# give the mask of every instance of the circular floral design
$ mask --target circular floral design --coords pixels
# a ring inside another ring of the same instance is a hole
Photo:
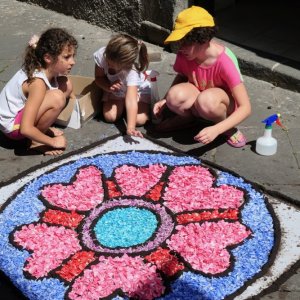
[[[13,254],[16,248],[23,250],[12,260],[17,269],[14,276],[21,278],[25,295],[32,299],[41,299],[45,292],[52,299],[110,299],[127,297],[137,299],[222,299],[244,288],[249,280],[258,275],[268,260],[274,245],[274,230],[273,220],[262,195],[242,179],[225,172],[214,173],[195,159],[188,156],[141,152],[129,152],[120,154],[109,154],[80,159],[41,176],[24,187],[2,214],[10,215],[11,223],[7,232],[10,242],[2,246]],[[10,268],[7,262],[1,267]],[[30,201],[31,205],[30,211],[26,206]]]

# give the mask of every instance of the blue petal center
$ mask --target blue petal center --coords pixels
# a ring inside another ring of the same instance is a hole
[[[132,247],[144,243],[152,237],[156,230],[158,225],[158,221],[155,214],[151,211],[144,208],[128,207],[118,208],[105,212],[98,220],[94,229],[97,239],[103,246],[111,248],[122,247]]]

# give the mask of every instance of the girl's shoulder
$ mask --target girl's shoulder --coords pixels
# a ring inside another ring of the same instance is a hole
[[[125,71],[127,70],[123,70],[124,74],[126,74],[127,79],[128,77],[132,78],[136,78],[140,79],[142,77],[142,73],[133,68],[132,69]]]
[[[223,51],[218,60],[220,65],[224,68],[226,69],[233,65],[235,65],[233,66],[239,70],[239,65],[238,60],[236,56],[233,51],[229,48],[225,46]]]
[[[106,68],[106,61],[104,55],[104,54],[106,47],[101,47],[101,48],[94,52],[93,56],[94,58],[94,60],[97,65],[102,68]]]
[[[221,60],[225,50],[225,46],[214,41],[211,42],[207,52],[207,56],[205,60],[201,63],[201,66],[206,67],[212,67],[217,65],[220,61]]]
[[[105,51],[106,47],[102,47],[100,48],[94,52],[94,56],[103,56]]]
[[[54,89],[58,88],[57,78],[54,78],[52,83],[50,82],[45,73],[41,70],[36,70],[33,72],[33,76],[34,78],[38,78],[42,80],[43,80],[48,89]]]

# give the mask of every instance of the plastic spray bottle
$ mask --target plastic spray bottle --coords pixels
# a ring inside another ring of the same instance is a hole
[[[275,154],[277,151],[277,141],[276,139],[272,137],[272,125],[275,121],[277,125],[278,125],[284,128],[280,121],[280,114],[273,114],[261,122],[266,124],[265,127],[264,134],[263,136],[258,138],[256,142],[256,152],[261,155],[267,155],[267,156]]]
[[[151,119],[154,124],[157,124],[161,122],[161,118],[157,118],[153,113],[153,108],[156,102],[160,100],[159,94],[157,80],[158,75],[159,77],[159,72],[158,72],[154,70],[150,70],[145,72],[148,80],[150,81],[151,93]]]

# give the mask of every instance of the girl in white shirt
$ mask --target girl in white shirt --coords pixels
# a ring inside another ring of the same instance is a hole
[[[126,110],[127,124],[127,135],[143,137],[142,133],[135,126],[140,126],[145,124],[149,118],[150,112],[151,92],[150,83],[146,78],[144,72],[147,70],[149,63],[146,45],[142,42],[126,34],[118,34],[110,40],[106,47],[103,47],[94,53],[95,67],[95,78],[96,84],[104,91],[103,100],[103,115],[105,120],[112,123],[118,120]]]
[[[74,58],[77,47],[77,42],[75,38],[63,29],[57,28],[50,28],[39,37],[33,35],[26,49],[23,67],[10,79],[1,92],[0,97],[0,130],[8,137],[15,140],[27,138],[30,142],[30,148],[38,150],[44,154],[53,155],[58,155],[62,153],[66,147],[66,140],[62,131],[50,126],[54,123],[57,117],[66,105],[66,101],[70,96],[72,91],[72,87],[71,83],[66,76],[68,74],[75,63]]]

